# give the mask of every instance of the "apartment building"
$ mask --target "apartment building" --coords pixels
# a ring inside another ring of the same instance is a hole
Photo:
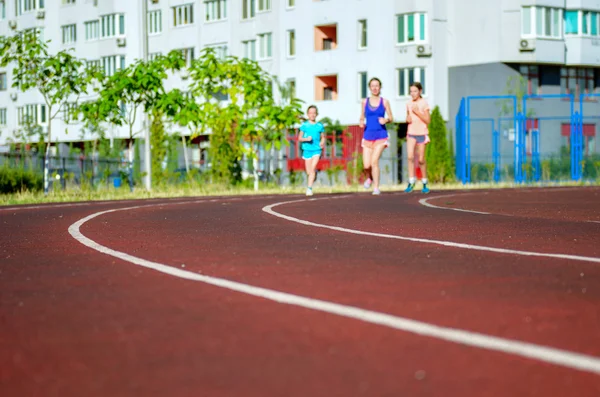
[[[432,106],[439,106],[445,119],[452,121],[462,97],[470,95],[498,95],[503,93],[511,76],[525,76],[530,94],[595,93],[600,86],[600,0],[127,0],[0,0],[0,35],[10,34],[15,30],[40,29],[52,49],[73,48],[80,58],[99,63],[109,74],[141,57],[144,39],[142,18],[147,18],[149,57],[178,48],[191,60],[205,47],[215,47],[220,53],[254,59],[281,81],[290,83],[301,100],[318,105],[321,114],[346,124],[357,124],[360,112],[360,102],[368,93],[367,82],[373,75],[383,80],[383,96],[390,100],[395,119],[401,123],[404,119],[409,84],[420,80],[425,87],[424,94]],[[16,129],[23,114],[36,113],[39,124],[47,123],[44,107],[34,93],[18,93],[10,87],[11,70],[1,70],[0,78],[0,144]],[[78,124],[59,119],[55,128],[58,140],[68,141],[80,136]],[[125,130],[117,128],[109,132],[115,137],[126,137]],[[174,87],[186,84],[175,76],[167,83]],[[142,15],[142,1],[148,1],[148,14]],[[486,136],[482,138],[481,150],[487,150]]]

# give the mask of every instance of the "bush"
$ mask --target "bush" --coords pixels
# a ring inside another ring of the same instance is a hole
[[[439,108],[436,106],[431,115],[431,120],[429,126],[429,132],[431,143],[427,145],[426,151],[427,169],[428,177],[430,181],[440,183],[453,181],[454,177],[454,170],[452,166],[452,156],[447,138],[447,129]]]
[[[32,172],[34,171],[19,168],[0,167],[0,194],[9,194],[24,191],[29,191],[34,192],[41,191],[43,187],[43,177],[40,173]]]

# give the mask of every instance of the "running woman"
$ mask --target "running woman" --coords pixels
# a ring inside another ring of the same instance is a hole
[[[365,128],[362,142],[364,171],[367,178],[364,184],[365,189],[369,189],[372,183],[374,188],[372,195],[380,195],[380,172],[379,161],[383,151],[389,144],[386,124],[390,123],[393,119],[389,101],[380,96],[382,82],[377,78],[372,78],[369,82],[369,87],[371,92],[371,96],[363,100],[360,121],[360,127]]]
[[[407,113],[406,120],[408,124],[407,141],[409,184],[404,192],[409,193],[413,191],[416,183],[415,172],[415,165],[414,160],[416,154],[417,156],[422,174],[422,182],[423,184],[422,193],[426,194],[430,192],[427,179],[425,153],[426,146],[429,142],[428,125],[430,122],[430,108],[426,100],[422,98],[422,93],[423,87],[419,82],[415,82],[410,87],[410,93],[411,99],[407,105]]]
[[[302,134],[299,138],[299,141],[302,142],[302,147],[303,153],[302,157],[305,161],[305,166],[308,177],[308,186],[306,192],[306,196],[312,196],[313,192],[312,188],[316,177],[316,168],[325,144],[324,126],[315,120],[318,115],[318,110],[316,106],[310,105],[307,110],[308,120],[304,122],[300,128]]]

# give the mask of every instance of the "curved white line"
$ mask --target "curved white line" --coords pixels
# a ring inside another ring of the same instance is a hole
[[[436,195],[437,196],[421,199],[420,198],[419,203],[424,206],[437,209],[450,210],[461,212],[478,214],[485,215],[491,215],[491,213],[478,211],[453,208],[437,206],[433,204],[429,203],[429,200],[444,198],[450,197],[454,197],[458,195],[463,196],[472,195],[473,193],[469,194],[458,194]]]
[[[289,201],[276,203],[264,207],[263,211],[280,218],[308,226],[322,228],[347,233],[375,237],[408,241],[422,243],[440,245],[449,247],[491,252],[504,254],[553,258],[598,263],[600,263],[600,258],[574,255],[564,254],[546,253],[508,249],[460,243],[442,240],[435,240],[423,238],[408,237],[404,236],[364,231],[322,224],[317,223],[300,219],[279,213],[273,210],[273,208],[279,206],[296,202],[305,201],[303,200]]]
[[[87,222],[104,214],[141,208],[142,206],[132,207],[108,210],[95,213],[76,222],[69,227],[68,231],[77,241],[90,248],[102,253],[139,266],[184,279],[202,282],[210,285],[280,303],[314,310],[391,328],[423,336],[437,339],[472,347],[514,355],[582,371],[600,374],[600,359],[596,357],[530,343],[496,337],[474,332],[440,326],[392,315],[326,301],[300,296],[223,279],[194,273],[163,264],[146,260],[103,246],[83,235],[80,230],[81,226]],[[294,200],[286,203],[305,201],[310,200]]]

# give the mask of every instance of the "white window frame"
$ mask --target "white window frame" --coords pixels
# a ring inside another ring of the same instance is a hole
[[[192,63],[195,58],[195,48],[193,47],[189,47],[185,48],[182,48],[177,51],[180,51],[183,56],[186,63],[186,67],[190,67]]]
[[[101,63],[101,68],[103,69],[106,76],[113,76],[116,72],[125,68],[125,55],[113,55],[109,56],[101,57],[100,61]]]
[[[76,0],[62,0],[61,3],[61,5],[74,5],[76,4]]]
[[[100,39],[106,39],[125,36],[126,30],[125,15],[121,13],[114,13],[100,16],[100,30],[99,35]]]
[[[257,39],[254,39],[250,40],[242,41],[242,44],[244,52],[244,58],[252,60],[257,60]]]
[[[205,13],[204,22],[215,22],[227,20],[228,14],[228,4],[227,0],[204,0]]]
[[[423,90],[422,94],[424,97],[427,96],[427,84],[426,80],[427,74],[427,67],[423,66],[416,67],[412,67],[396,68],[396,80],[397,94],[396,92],[398,98],[405,98],[409,97],[410,85],[414,82],[420,82],[423,86]],[[404,78],[404,93],[401,92],[401,81],[402,77]],[[410,81],[410,71],[414,72],[413,73],[413,82]],[[401,71],[405,71],[404,76],[401,75]]]
[[[191,26],[194,24],[194,3],[189,3],[183,5],[171,7],[173,11],[173,15],[172,26],[175,28]]]
[[[206,45],[205,48],[211,48],[215,50],[215,53],[217,57],[221,59],[225,59],[229,54],[229,48],[227,43],[216,43],[218,44],[214,44]]]
[[[70,124],[78,121],[76,110],[77,104],[74,102],[68,102],[63,104],[62,110],[63,114],[63,122],[66,124]]]
[[[6,1],[8,0],[0,0],[0,20],[2,20],[6,19]]]
[[[368,77],[368,72],[364,71],[360,72],[358,72],[357,80],[358,84],[358,91],[357,96],[359,101],[361,101],[369,96]],[[363,82],[364,84],[364,88],[365,96],[362,95],[363,87]]]
[[[256,3],[256,13],[261,13],[270,12],[272,9],[272,0],[256,0],[255,5]]]
[[[250,20],[256,17],[257,3],[258,0],[242,0],[242,4],[241,17],[242,20]],[[248,15],[244,15],[244,11],[246,11]]]
[[[148,54],[148,58],[151,62],[152,61],[156,59],[163,54],[161,53],[163,52],[156,52],[152,53],[150,53]]]
[[[153,10],[148,12],[148,22],[147,20],[148,28],[148,35],[157,35],[161,34],[163,30],[162,17],[162,10]]]
[[[61,26],[61,33],[62,43],[63,45],[74,44],[77,42],[77,25],[75,24],[68,24],[70,25],[65,25]]]
[[[45,0],[15,0],[16,14],[18,16],[33,12],[39,10],[43,10],[45,7]]]
[[[8,113],[7,112],[7,108],[0,108],[0,126],[6,126],[7,124],[7,117]]]
[[[25,104],[27,105],[20,106],[16,108],[17,116],[17,126],[21,126],[25,125],[25,117],[32,116],[32,125],[46,126],[48,123],[48,118],[47,109],[45,104]]]
[[[564,25],[564,14],[563,9],[553,7],[537,6],[526,6],[521,8],[521,38],[539,38],[561,40],[563,39]],[[550,16],[550,34],[546,34],[547,28],[546,16]],[[525,30],[527,19],[529,19],[529,32]],[[538,27],[540,32],[538,34]]]
[[[272,41],[273,36],[271,32],[266,33],[257,34],[258,58],[260,60],[267,60],[273,58],[273,39]]]
[[[92,21],[88,21],[84,22],[85,36],[85,41],[95,41],[100,39],[100,20],[90,20]]]
[[[8,89],[8,76],[6,72],[0,72],[0,91],[7,91]]]
[[[359,50],[363,50],[367,49],[368,45],[368,26],[367,19],[361,19],[363,20],[358,20],[358,48]],[[364,44],[363,41],[363,37],[364,39]]]
[[[428,21],[428,12],[417,12],[413,13],[397,14],[396,17],[396,46],[402,46],[420,44],[425,44],[429,42]],[[408,17],[412,15],[414,18],[414,40],[409,42],[408,38],[409,34],[408,23]],[[400,18],[403,18],[404,29],[403,30],[405,41],[400,42],[400,37],[398,37]],[[421,26],[421,19],[423,19],[423,26],[424,38],[422,39],[420,38]]]
[[[291,29],[286,31],[286,53],[288,58],[294,58],[296,55],[297,50],[296,39],[296,33],[294,29]]]

